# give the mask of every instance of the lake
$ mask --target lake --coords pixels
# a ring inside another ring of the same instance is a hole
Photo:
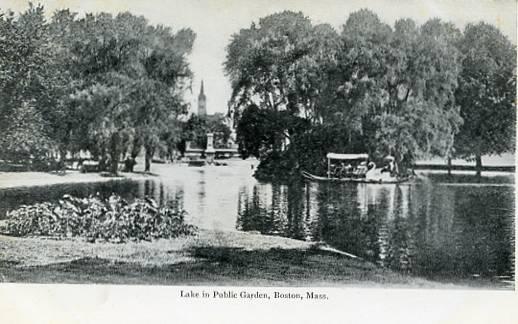
[[[81,197],[96,194],[107,196],[114,192],[128,199],[150,196],[161,202],[175,201],[189,213],[185,221],[203,228],[217,230],[248,231],[322,243],[358,256],[393,270],[451,283],[463,280],[507,282],[514,280],[514,175],[506,175],[478,178],[468,175],[456,175],[450,178],[443,174],[425,173],[414,183],[397,185],[371,184],[339,184],[296,181],[288,185],[258,182],[252,175],[257,161],[230,161],[228,166],[189,167],[182,165],[162,164],[153,165],[153,169],[159,176],[149,180],[57,185],[42,187],[8,189],[0,190],[0,218],[4,218],[6,212],[23,204],[56,200],[66,193]]]

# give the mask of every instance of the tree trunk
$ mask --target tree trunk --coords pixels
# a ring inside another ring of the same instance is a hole
[[[141,144],[139,140],[135,139],[133,142],[131,152],[130,154],[133,159],[135,159],[138,155],[140,152],[141,148]]]
[[[63,169],[64,169],[65,165],[66,156],[67,152],[65,148],[63,147],[61,147],[60,150],[60,158],[58,163],[56,166],[57,170],[55,171],[59,171]]]
[[[130,156],[131,157],[127,157],[124,161],[124,168],[125,172],[134,172],[135,159],[134,158]]]
[[[482,155],[478,154],[476,156],[476,174],[479,178],[481,176],[482,168],[482,163],[481,156]]]
[[[133,143],[133,144],[130,156],[130,160],[128,164],[127,169],[130,172],[134,172],[134,167],[136,164],[136,158],[140,152],[141,146],[141,145],[137,139],[135,139]]]
[[[98,171],[105,171],[107,167],[107,158],[106,149],[104,148],[102,148],[99,155],[99,167]]]
[[[60,147],[59,151],[60,157],[60,161],[65,162],[67,150],[63,147]]]
[[[452,166],[452,158],[450,157],[448,157],[447,162],[448,172],[448,176],[451,176]]]
[[[112,156],[111,167],[111,173],[114,175],[118,175],[118,158],[113,158]]]
[[[146,147],[145,150],[145,172],[150,172],[150,168],[151,166],[152,160],[154,153],[154,148],[150,147]]]
[[[112,135],[110,155],[111,155],[111,173],[115,175],[118,175],[118,164],[120,155],[119,150],[119,135],[120,134],[116,133]]]

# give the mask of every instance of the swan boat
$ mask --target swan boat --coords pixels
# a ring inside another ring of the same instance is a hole
[[[350,154],[328,153],[326,157],[328,161],[328,169],[327,176],[318,176],[306,171],[301,171],[301,175],[306,179],[312,181],[342,182],[365,183],[375,183],[394,184],[406,182],[410,180],[410,176],[401,177],[396,175],[386,168],[377,168],[373,162],[367,163],[370,160],[368,154]],[[384,159],[395,166],[394,157],[388,156]],[[341,163],[341,167],[335,165],[337,161]],[[348,163],[346,167],[345,163]],[[333,170],[333,165],[335,166]]]

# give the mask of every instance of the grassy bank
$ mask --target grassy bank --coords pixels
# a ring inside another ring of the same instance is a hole
[[[61,241],[42,238],[19,238],[0,236],[0,280],[5,282],[48,283],[89,283],[174,285],[179,284],[232,285],[333,286],[350,285],[394,287],[458,288],[463,286],[435,282],[383,269],[369,262],[333,251],[326,250],[307,242],[278,237],[238,232],[219,232],[202,230],[197,236],[148,242],[119,244],[103,243],[92,244],[77,240],[67,240]]]

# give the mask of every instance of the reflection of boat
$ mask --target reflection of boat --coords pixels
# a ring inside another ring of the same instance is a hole
[[[377,168],[373,162],[367,163],[370,157],[366,154],[347,154],[327,153],[328,167],[327,177],[318,176],[305,171],[301,172],[303,177],[309,180],[316,181],[348,182],[367,183],[399,183],[408,181],[410,178],[409,176],[403,177],[396,175],[393,169],[394,167],[394,158],[388,156],[387,158],[391,167]],[[341,165],[336,165],[331,161],[340,161]]]
[[[205,165],[206,163],[206,161],[204,160],[189,160],[188,162],[188,166],[200,167]]]

